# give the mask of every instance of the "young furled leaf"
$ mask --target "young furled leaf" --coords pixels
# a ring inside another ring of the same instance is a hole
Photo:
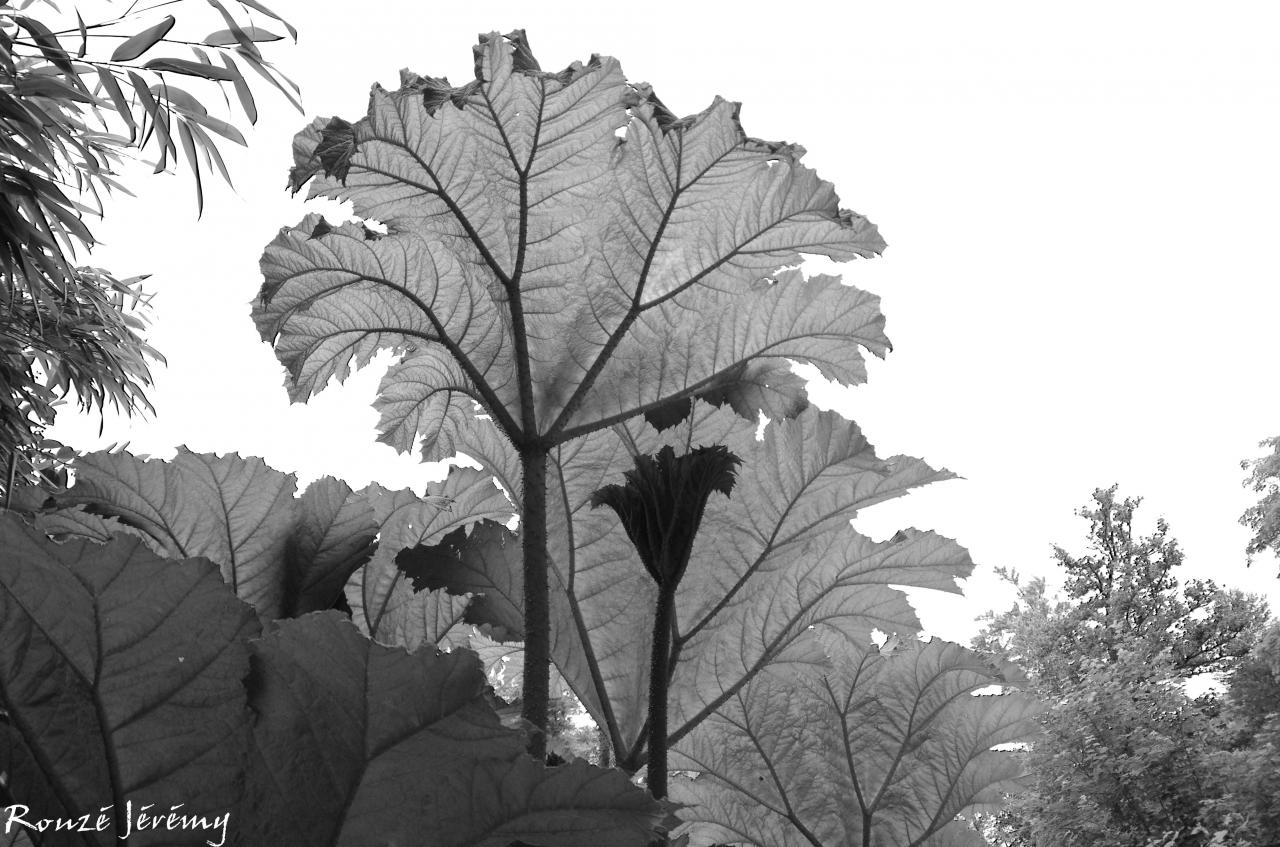
[[[672,447],[667,444],[654,456],[640,455],[635,458],[635,469],[626,472],[626,485],[612,484],[600,489],[591,496],[591,506],[609,506],[618,516],[649,574],[660,587],[677,585],[682,577],[710,495],[716,491],[729,497],[735,480],[735,469],[742,461],[722,445],[699,448],[677,457]]]

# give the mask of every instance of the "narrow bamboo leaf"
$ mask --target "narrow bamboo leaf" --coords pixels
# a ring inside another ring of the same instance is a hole
[[[132,104],[125,98],[122,90],[113,72],[99,65],[97,72],[103,88],[107,93],[113,103],[116,112],[124,121],[129,130],[129,140],[131,144],[137,137],[138,128],[132,114]]]
[[[223,68],[208,64],[179,58],[167,57],[162,57],[149,60],[142,66],[146,69],[158,72],[166,71],[218,81],[234,81],[235,77],[233,73]]]
[[[179,119],[178,124],[179,136],[188,165],[192,172],[195,182],[198,216],[202,216],[203,206],[203,189],[198,159],[196,153],[195,144],[187,122]]]
[[[241,46],[236,51],[249,66],[288,99],[291,104],[301,113],[306,113],[297,97],[283,86],[278,81],[261,59],[260,53],[255,50],[250,51]],[[291,87],[297,88],[292,82],[285,78]]]
[[[297,41],[297,30],[287,21],[282,17],[255,0],[238,0],[241,4],[258,11],[278,21],[285,26],[293,39]]]
[[[252,26],[239,27],[238,33],[230,29],[219,30],[209,34],[203,40],[204,44],[212,46],[223,46],[240,43],[240,34],[248,37],[251,42],[267,42],[280,40],[284,37],[264,29]]]
[[[207,110],[199,100],[189,93],[179,87],[169,84],[162,85],[153,85],[151,89],[153,96],[158,100],[162,97],[181,111],[191,115],[207,116]]]
[[[207,0],[215,8],[223,18],[227,25],[227,29],[232,35],[239,48],[255,56],[261,56],[260,52],[239,22],[235,19],[219,0]]]
[[[209,115],[190,114],[189,116],[192,121],[242,146],[248,146],[243,134],[236,127],[222,120]]]
[[[95,98],[80,91],[55,78],[44,76],[30,76],[19,79],[13,86],[13,91],[23,97],[44,97],[61,101],[69,101],[79,103],[94,104],[98,102]]]
[[[70,78],[77,78],[78,74],[70,59],[69,53],[62,46],[54,33],[38,20],[20,15],[14,15],[12,21],[28,31],[36,42],[43,56]]]
[[[76,12],[78,30],[81,37],[81,43],[77,53],[77,58],[82,58],[86,55],[87,49],[87,41],[88,35],[86,26],[78,10]]]
[[[226,53],[221,53],[221,59],[227,70],[234,75],[233,84],[238,98],[243,109],[251,124],[255,126],[258,116],[256,105],[250,89],[242,74],[232,58]]]
[[[138,58],[163,39],[173,27],[176,21],[174,17],[167,14],[162,21],[130,37],[120,44],[113,52],[111,58],[111,62],[128,62]]]
[[[191,123],[190,128],[194,136],[199,142],[205,152],[210,158],[224,180],[228,185],[234,187],[227,167],[219,151],[213,141],[197,123]]]
[[[161,150],[160,166],[155,172],[163,171],[163,164],[171,149],[176,155],[176,149],[169,132],[169,118],[168,111],[159,105],[146,82],[139,74],[133,71],[128,72],[133,87],[143,105],[144,113],[151,118],[151,130],[157,134],[160,140]],[[140,145],[145,146],[150,135],[149,131],[143,135]]]

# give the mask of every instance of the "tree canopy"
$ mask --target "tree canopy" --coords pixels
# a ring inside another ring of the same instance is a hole
[[[1241,523],[1249,528],[1253,534],[1246,548],[1247,553],[1251,556],[1270,550],[1280,554],[1280,435],[1263,441],[1258,446],[1272,449],[1269,454],[1255,459],[1241,461],[1241,468],[1250,472],[1243,484],[1261,495],[1259,501],[1242,515]]]
[[[975,643],[1024,666],[1036,690],[1051,704],[1041,720],[1046,732],[1030,752],[1031,788],[997,816],[991,828],[998,843],[1023,847],[1047,843],[1072,847],[1137,847],[1210,844],[1214,825],[1244,838],[1245,815],[1228,819],[1237,780],[1227,762],[1239,736],[1217,695],[1188,696],[1186,683],[1210,673],[1231,680],[1253,661],[1268,612],[1261,598],[1218,587],[1210,580],[1179,581],[1176,575],[1184,556],[1163,518],[1146,536],[1136,533],[1133,519],[1141,498],[1118,499],[1114,487],[1095,491],[1090,505],[1077,513],[1089,521],[1088,550],[1080,555],[1055,547],[1055,558],[1065,577],[1064,598],[1051,597],[1043,578],[1020,583],[1015,574],[1005,573],[1020,588],[1017,606],[991,615]]]

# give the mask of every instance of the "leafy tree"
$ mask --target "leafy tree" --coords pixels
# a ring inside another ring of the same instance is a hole
[[[252,68],[296,104],[295,88],[266,62],[257,44],[283,37],[253,23],[254,13],[269,18],[297,37],[292,27],[255,0],[236,0],[251,22],[241,23],[219,0],[211,0],[226,26],[194,42],[173,37],[174,15],[158,15],[171,1],[138,8],[136,2],[114,19],[86,24],[78,13],[71,27],[54,31],[45,17],[0,1],[0,301],[0,490],[8,505],[15,478],[30,478],[42,464],[39,432],[54,419],[56,402],[73,391],[85,411],[111,406],[129,413],[151,409],[144,392],[151,380],[149,362],[164,361],[143,339],[142,278],[118,279],[103,269],[73,266],[74,256],[96,243],[85,217],[103,214],[103,195],[125,189],[117,169],[132,151],[156,154],[156,172],[177,165],[179,145],[194,180],[198,210],[203,208],[202,159],[206,173],[214,169],[231,181],[213,136],[245,144],[239,129],[211,113],[179,80],[233,89],[248,121],[257,121],[257,105],[240,66]],[[158,49],[176,48],[185,56],[153,56]]]
[[[1208,755],[1229,745],[1228,733],[1213,697],[1191,699],[1182,688],[1188,679],[1206,673],[1231,674],[1248,655],[1268,614],[1263,600],[1195,579],[1181,586],[1173,573],[1184,557],[1163,519],[1151,535],[1137,536],[1132,521],[1141,499],[1116,500],[1116,486],[1095,491],[1091,506],[1078,512],[1090,522],[1088,552],[1077,556],[1055,547],[1055,557],[1066,576],[1065,599],[1051,599],[1041,578],[1019,586],[1019,602],[1011,611],[990,615],[976,645],[999,652],[1027,669],[1037,691],[1052,704],[1042,720],[1046,733],[1032,752],[1033,786],[998,816],[994,830],[1002,844],[1129,845],[1207,843],[1200,818],[1202,800],[1212,796],[1219,776]]]
[[[253,318],[288,370],[291,398],[303,401],[386,347],[401,355],[380,385],[381,440],[407,452],[418,443],[426,461],[479,449],[466,438],[480,412],[489,418],[519,459],[523,635],[525,641],[524,716],[534,727],[545,728],[553,634],[548,547],[548,460],[577,440],[644,414],[669,414],[697,396],[714,397],[747,418],[793,416],[806,404],[803,382],[791,371],[791,360],[816,363],[825,377],[850,385],[866,378],[861,347],[881,356],[888,348],[876,299],[831,277],[806,278],[794,268],[804,252],[842,260],[879,253],[884,243],[867,219],[841,208],[832,187],[799,163],[803,147],[749,138],[739,126],[737,104],[718,99],[700,114],[678,119],[645,84],[628,84],[615,60],[598,56],[555,73],[541,71],[522,32],[484,35],[475,51],[476,79],[462,86],[405,72],[395,93],[374,85],[366,116],[355,122],[319,119],[295,138],[294,189],[311,182],[310,195],[348,199],[361,220],[385,225],[385,237],[360,222],[332,225],[313,214],[272,241],[263,257],[264,282]]]
[[[1270,454],[1257,459],[1241,461],[1241,468],[1250,472],[1244,483],[1262,496],[1257,504],[1247,509],[1240,522],[1254,532],[1246,549],[1250,556],[1269,550],[1280,553],[1280,436],[1261,441],[1259,447],[1273,449]]]
[[[1277,847],[1280,843],[1280,622],[1273,621],[1263,633],[1249,655],[1241,662],[1232,675],[1222,711],[1229,733],[1229,747],[1211,754],[1211,764],[1221,776],[1202,812],[1201,826],[1211,833],[1227,832],[1231,840],[1223,842],[1244,847]]]

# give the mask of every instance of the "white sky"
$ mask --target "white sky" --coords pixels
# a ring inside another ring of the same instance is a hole
[[[288,406],[281,368],[250,322],[248,305],[261,283],[257,259],[278,228],[299,221],[305,205],[284,191],[292,135],[316,115],[359,118],[374,80],[395,88],[400,67],[465,83],[477,32],[524,27],[543,67],[554,70],[594,52],[616,56],[632,81],[648,81],[676,114],[699,111],[717,94],[739,102],[749,135],[804,144],[807,164],[835,185],[844,205],[872,218],[891,245],[883,258],[844,266],[845,280],[881,295],[895,352],[870,366],[870,384],[846,392],[816,391],[814,399],[858,421],[882,455],[910,453],[965,476],[867,511],[857,526],[879,539],[906,525],[935,529],[966,544],[979,566],[967,597],[920,603],[930,632],[967,640],[978,612],[1010,602],[989,571],[998,564],[1029,574],[1050,573],[1052,542],[1080,551],[1087,524],[1072,514],[1096,488],[1120,482],[1122,494],[1144,495],[1145,530],[1162,513],[1188,555],[1184,574],[1266,594],[1280,608],[1277,561],[1267,556],[1246,570],[1240,513],[1254,501],[1237,463],[1280,429],[1280,394],[1274,390],[1280,179],[1280,50],[1280,7],[1272,3],[789,2],[784,4],[423,2],[269,0],[300,32],[299,44],[267,44],[267,56],[302,86],[306,118],[252,79],[262,116],[246,150],[223,147],[238,192],[207,179],[205,217],[198,222],[188,176],[127,177],[138,198],[117,197],[95,230],[104,242],[90,260],[122,276],[150,272],[157,305],[151,340],[168,358],[151,395],[159,413],[148,421],[81,421],[69,410],[51,434],[85,450],[128,439],[132,451],[168,457],[175,446],[259,456],[306,481],[324,474],[417,489],[441,473],[375,443],[374,372],[367,372],[305,405]],[[173,6],[181,32],[196,38],[222,25],[203,3]]]

